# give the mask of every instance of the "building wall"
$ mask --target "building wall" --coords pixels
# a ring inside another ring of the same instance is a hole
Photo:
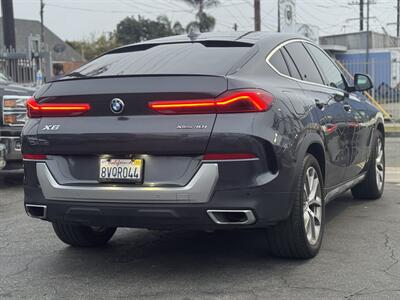
[[[66,43],[59,37],[46,27],[45,26],[44,31],[45,51],[51,51],[52,60],[57,61],[62,61],[81,62],[85,60],[82,55]],[[17,52],[24,53],[28,53],[29,47],[29,38],[31,35],[36,36],[40,36],[41,28],[40,22],[33,20],[15,19],[16,43]],[[3,36],[2,19],[0,16],[0,50],[3,46]],[[62,46],[63,51],[59,52],[55,51],[55,48]]]
[[[391,62],[391,55],[390,51],[382,52],[370,53],[369,58],[368,69],[368,73],[371,77],[374,83],[374,86],[377,87],[383,84],[386,85],[392,86],[392,82],[391,69],[392,65]],[[366,57],[365,53],[354,53],[350,54],[337,54],[336,57],[346,68],[351,74],[362,73],[367,73],[367,68]]]
[[[358,32],[354,33],[345,34],[326,36],[320,37],[320,45],[339,45],[347,47],[348,50],[357,49],[366,49],[367,45],[366,43],[367,39],[367,32]],[[369,32],[370,39],[369,44],[369,48],[387,48],[398,47],[400,44],[400,39],[394,37],[379,33],[373,32]]]

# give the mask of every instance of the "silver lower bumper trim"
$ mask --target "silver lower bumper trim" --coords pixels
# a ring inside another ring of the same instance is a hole
[[[186,186],[182,187],[148,187],[138,186],[134,187],[98,185],[94,186],[68,186],[58,184],[45,163],[37,163],[37,174],[40,185],[45,198],[51,200],[93,202],[102,202],[149,203],[205,203],[209,201],[211,197],[218,179],[218,164],[203,164],[196,174]]]

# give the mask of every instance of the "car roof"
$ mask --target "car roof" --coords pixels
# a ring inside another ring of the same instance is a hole
[[[109,53],[116,53],[133,51],[141,48],[145,49],[149,47],[164,44],[199,42],[214,42],[241,43],[253,45],[258,45],[262,48],[273,48],[277,45],[291,39],[301,39],[308,40],[303,36],[293,34],[270,32],[256,31],[240,32],[231,31],[233,32],[218,32],[196,33],[191,33],[183,35],[170,36],[166,37],[149,40],[144,42],[131,44],[120,47],[110,51]]]

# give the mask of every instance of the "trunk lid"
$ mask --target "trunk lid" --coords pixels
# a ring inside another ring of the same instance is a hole
[[[196,99],[213,98],[227,90],[227,79],[221,76],[138,76],[134,77],[102,78],[69,80],[55,82],[42,89],[35,95],[38,102],[43,103],[87,103],[91,104],[91,110],[83,116],[73,117],[47,117],[41,119],[38,129],[38,138],[40,142],[42,153],[57,155],[136,154],[165,155],[202,155],[206,149],[216,116],[215,114],[184,115],[161,115],[152,111],[148,107],[148,101],[165,100]],[[113,113],[110,108],[111,99],[120,98],[125,104],[124,111],[120,114]]]

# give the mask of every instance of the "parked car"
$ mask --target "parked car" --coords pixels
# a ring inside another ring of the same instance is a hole
[[[360,99],[352,92],[370,89],[372,84],[368,75],[355,74],[355,86],[349,86],[335,64],[324,51],[308,40],[295,35],[252,32],[220,34],[212,33],[164,38],[126,46],[113,50],[90,62],[62,79],[44,85],[27,103],[30,118],[23,131],[23,151],[25,171],[25,207],[29,216],[52,222],[55,232],[62,241],[73,246],[99,246],[109,242],[117,227],[161,229],[188,229],[205,230],[259,228],[265,229],[269,253],[282,257],[307,258],[315,256],[320,249],[325,225],[325,204],[350,188],[355,198],[378,199],[384,190],[384,125],[381,113],[369,102]]]
[[[0,145],[3,144],[6,148],[4,160],[5,164],[2,169],[0,166],[0,173],[13,173],[17,172],[22,174],[23,170],[22,162],[21,145],[20,135],[26,120],[26,110],[25,103],[28,98],[32,96],[35,90],[34,88],[15,83],[12,79],[3,73],[0,72]]]

